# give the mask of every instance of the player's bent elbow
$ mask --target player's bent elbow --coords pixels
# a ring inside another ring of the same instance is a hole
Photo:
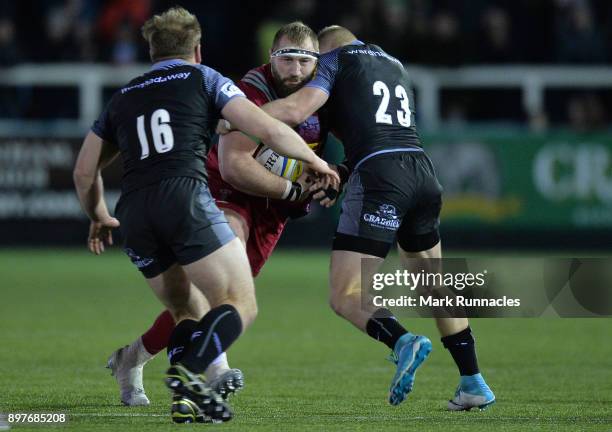
[[[303,123],[310,117],[311,113],[306,111],[297,110],[294,112],[294,116],[293,120],[295,124],[293,125],[296,126],[300,124]]]
[[[234,187],[238,187],[241,183],[240,172],[241,172],[240,167],[235,158],[226,158],[226,160],[220,160],[219,169],[222,179]]]
[[[285,123],[292,127],[297,126],[302,123],[308,118],[308,114],[303,112],[297,108],[288,110],[286,114]]]

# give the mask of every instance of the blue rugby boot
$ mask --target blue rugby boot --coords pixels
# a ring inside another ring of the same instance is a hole
[[[397,341],[393,351],[391,360],[397,365],[397,369],[391,384],[389,398],[390,405],[398,405],[406,399],[407,394],[411,392],[414,384],[415,376],[416,371],[428,356],[432,349],[431,341],[427,337],[414,335],[410,333],[406,333]]]
[[[480,373],[469,376],[461,376],[461,380],[459,385],[452,400],[448,401],[448,410],[455,411],[467,411],[476,407],[481,410],[485,409],[495,402],[495,396]]]

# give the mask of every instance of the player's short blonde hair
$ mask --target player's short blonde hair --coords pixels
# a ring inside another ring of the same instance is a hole
[[[276,50],[280,41],[283,37],[287,37],[289,41],[299,46],[309,39],[312,43],[314,48],[318,53],[319,47],[319,42],[316,34],[310,27],[299,21],[295,21],[281,27],[276,33],[273,40],[272,51]]]
[[[156,15],[146,21],[142,28],[142,34],[149,44],[151,59],[154,61],[165,58],[188,58],[193,56],[195,47],[200,43],[201,37],[201,27],[196,17],[184,8],[180,7],[174,7],[167,10],[160,15]]]
[[[341,26],[337,25],[333,25],[326,27],[319,31],[318,36],[319,43],[322,45],[326,44],[331,45],[335,47],[342,46],[348,44],[357,39],[355,35],[349,30]]]

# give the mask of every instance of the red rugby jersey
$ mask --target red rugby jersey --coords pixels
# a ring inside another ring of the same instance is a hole
[[[274,88],[271,66],[269,63],[250,70],[236,85],[244,92],[248,99],[258,106],[261,106],[269,102],[279,98]],[[304,140],[317,154],[321,155],[323,150],[323,143],[327,132],[323,130],[321,123],[319,113],[314,113],[303,123],[295,127],[296,131]],[[209,175],[215,175],[219,172],[218,163],[217,145],[214,145],[210,150],[206,167]]]

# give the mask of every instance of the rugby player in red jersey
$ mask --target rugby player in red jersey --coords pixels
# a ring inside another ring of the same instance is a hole
[[[245,245],[253,276],[257,276],[274,249],[289,219],[307,214],[308,173],[304,173],[295,183],[267,171],[253,156],[259,144],[239,131],[221,136],[219,143],[210,150],[206,167],[210,189],[218,207],[223,211],[232,229]],[[270,53],[270,62],[249,71],[237,85],[251,101],[260,106],[276,99],[285,97],[299,89],[312,78],[316,67],[318,55],[318,41],[316,33],[302,22],[294,22],[284,26],[276,33]],[[119,383],[122,403],[129,406],[148,405],[149,401],[144,391],[142,379],[143,366],[159,352],[167,347],[175,323],[169,311],[164,311],[156,319],[152,327],[134,342],[114,352],[108,360],[108,366]],[[207,382],[223,397],[243,387],[242,373],[237,369],[230,369],[224,352],[205,371]],[[318,114],[314,113],[295,129],[316,153],[321,154],[326,134]],[[192,334],[196,321],[184,320],[177,327],[178,333],[188,335]],[[181,354],[181,347],[173,343],[174,348],[167,353],[169,357]]]

